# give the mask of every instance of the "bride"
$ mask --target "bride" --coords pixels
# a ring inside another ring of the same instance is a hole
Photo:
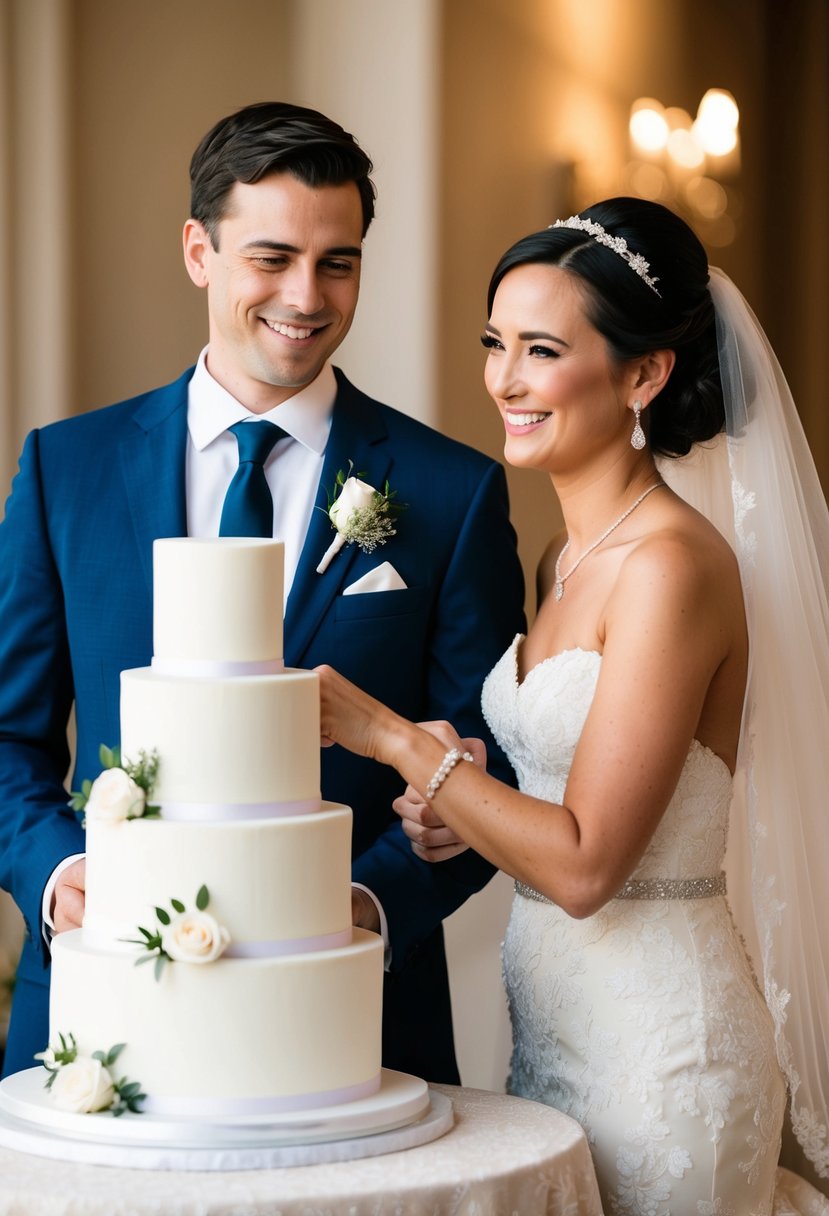
[[[788,1087],[791,1123],[813,1174],[829,1178],[826,947],[811,900],[827,899],[824,754],[829,740],[829,615],[826,596],[829,519],[782,375],[748,306],[726,277],[709,269],[703,247],[683,221],[656,203],[614,198],[518,242],[501,258],[490,284],[485,383],[503,418],[507,461],[550,474],[567,530],[551,541],[539,567],[539,611],[526,637],[517,637],[483,685],[483,711],[519,777],[516,791],[487,775],[448,723],[407,723],[326,668],[321,668],[323,737],[397,768],[410,787],[396,805],[417,853],[436,862],[470,845],[516,879],[516,895],[502,953],[513,1031],[511,1092],[555,1106],[579,1120],[588,1134],[607,1216],[706,1216],[829,1211],[829,1204],[803,1180],[778,1166]],[[730,814],[739,863],[751,870],[737,888],[739,925],[755,944],[751,962],[731,915],[722,871]]]

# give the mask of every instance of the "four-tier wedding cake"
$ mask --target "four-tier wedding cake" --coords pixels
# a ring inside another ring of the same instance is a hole
[[[72,796],[86,823],[86,895],[83,928],[58,934],[52,939],[50,1042],[39,1065],[0,1081],[0,1144],[40,1155],[148,1169],[257,1169],[364,1157],[427,1143],[452,1127],[452,1103],[418,1078],[381,1067],[383,944],[380,936],[351,926],[351,809],[321,800],[319,678],[314,672],[285,668],[282,656],[283,545],[270,539],[157,540],[154,545],[153,664],[121,673],[120,747],[101,746],[102,773]]]
[[[151,667],[122,672],[120,761],[128,771],[140,761],[153,777],[146,808],[138,798],[138,814],[126,818],[132,796],[92,791],[87,803],[86,910],[82,929],[57,935],[52,948],[50,1044],[73,1042],[79,1056],[121,1045],[116,1071],[141,1085],[145,1113],[206,1118],[303,1110],[359,1100],[379,1090],[383,948],[379,936],[351,927],[350,874],[351,810],[320,799],[319,686],[314,672],[285,669],[282,658],[283,550],[277,541],[165,539],[154,546],[154,654]],[[135,789],[123,771],[118,789]]]

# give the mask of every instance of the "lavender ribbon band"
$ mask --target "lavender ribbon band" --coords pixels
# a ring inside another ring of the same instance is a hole
[[[151,659],[152,671],[163,676],[179,676],[197,678],[212,678],[217,679],[248,676],[262,676],[283,674],[285,667],[283,659],[240,661],[227,661],[161,658],[156,656]]]
[[[142,1112],[165,1116],[199,1117],[234,1116],[275,1114],[335,1106],[373,1096],[380,1090],[381,1078],[379,1072],[375,1077],[359,1084],[323,1091],[295,1095],[254,1098],[229,1098],[147,1097],[142,1104]]]
[[[228,959],[266,959],[347,947],[353,942],[352,926],[340,931],[297,938],[239,942],[232,940],[220,957]],[[92,949],[109,950],[117,947],[123,952],[134,951],[136,931],[135,925],[99,917],[86,916],[82,930],[84,946]],[[176,965],[188,966],[184,963]]]
[[[248,804],[232,803],[173,802],[164,800],[161,804],[161,818],[168,821],[193,823],[224,822],[251,820],[265,820],[307,815],[319,812],[321,805],[321,797],[295,801],[256,803]]]
[[[349,927],[343,931],[302,938],[238,943],[231,942],[224,952],[222,957],[230,959],[244,959],[277,957],[345,947],[351,944],[353,938],[352,929]]]

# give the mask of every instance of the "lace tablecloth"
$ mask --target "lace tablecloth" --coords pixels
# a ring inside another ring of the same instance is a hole
[[[554,1110],[529,1101],[467,1088],[432,1086],[452,1100],[456,1124],[446,1135],[426,1146],[358,1161],[284,1169],[226,1173],[160,1172],[80,1165],[0,1149],[0,1216],[601,1216],[601,1205],[587,1141],[579,1124]]]

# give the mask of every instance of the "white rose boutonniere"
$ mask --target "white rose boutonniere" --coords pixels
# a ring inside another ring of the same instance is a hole
[[[349,475],[338,472],[333,495],[329,495],[328,516],[337,534],[316,569],[318,574],[324,573],[333,558],[346,543],[355,543],[365,552],[369,553],[395,535],[394,517],[405,508],[404,504],[393,503],[395,492],[390,490],[388,481],[381,492],[361,479],[363,474],[351,475],[353,465],[349,463]]]
[[[49,1046],[45,1051],[36,1054],[34,1058],[41,1061],[49,1074],[46,1087],[50,1092],[54,1105],[67,1112],[85,1114],[108,1110],[117,1117],[128,1110],[140,1114],[139,1105],[145,1097],[138,1082],[130,1082],[125,1078],[115,1079],[112,1069],[125,1044],[118,1044],[105,1053],[97,1050],[91,1056],[79,1054],[74,1036],[60,1033],[60,1047]]]
[[[103,771],[94,781],[84,780],[80,790],[72,792],[69,805],[76,811],[84,811],[86,818],[102,822],[114,822],[141,817],[159,817],[160,807],[150,805],[149,801],[158,771],[158,754],[141,751],[137,762],[122,761],[119,747],[109,748],[103,745],[99,748],[99,756]]]
[[[162,907],[154,908],[159,925],[153,930],[138,926],[141,939],[124,939],[148,952],[136,960],[136,966],[150,961],[155,961],[155,979],[159,979],[166,963],[175,962],[203,964],[213,962],[223,954],[230,942],[230,934],[206,910],[209,903],[209,890],[203,884],[195,897],[195,911],[189,911],[179,899],[171,899],[172,914]]]
[[[229,943],[229,933],[208,912],[198,911],[192,912],[184,912],[175,917],[168,926],[161,931],[162,948],[172,961],[199,963],[209,963],[220,957]]]

